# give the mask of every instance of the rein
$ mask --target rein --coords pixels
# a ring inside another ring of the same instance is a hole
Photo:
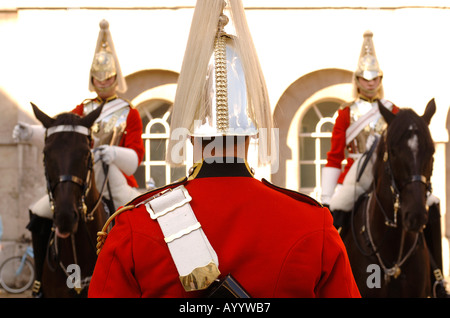
[[[418,241],[419,237],[419,232],[417,232],[415,237],[414,242],[408,251],[402,259],[402,256],[404,247],[406,231],[402,228],[402,232],[400,248],[398,255],[397,260],[393,266],[389,268],[385,265],[381,256],[379,250],[375,244],[373,239],[371,229],[370,231],[369,215],[368,210],[370,205],[369,203],[373,196],[369,196],[369,201],[364,212],[365,212],[365,226],[371,247],[381,266],[385,274],[385,280],[389,281],[390,277],[394,277],[395,280],[401,273],[401,267],[404,263],[412,254],[417,246]],[[395,229],[397,226],[397,219],[395,215],[395,225]],[[385,217],[386,217],[384,210],[382,210]],[[379,205],[379,201],[377,199],[377,205]],[[392,226],[392,225],[385,223],[388,226]],[[376,196],[375,192],[372,193]]]

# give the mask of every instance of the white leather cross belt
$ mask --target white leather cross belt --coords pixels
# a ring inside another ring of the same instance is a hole
[[[144,203],[152,219],[156,219],[163,233],[170,252],[179,274],[181,282],[186,291],[193,291],[207,288],[220,274],[218,267],[218,257],[206,236],[191,207],[190,202],[192,198],[185,187],[182,185],[173,189],[169,189],[159,193]]]

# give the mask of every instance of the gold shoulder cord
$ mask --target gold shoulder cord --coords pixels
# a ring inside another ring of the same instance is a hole
[[[136,206],[132,205],[128,205],[128,206],[123,207],[110,216],[104,225],[102,229],[102,230],[97,233],[97,246],[96,244],[97,250],[97,255],[99,254],[104,244],[108,234],[108,228],[111,222],[120,214],[125,211],[133,209]]]

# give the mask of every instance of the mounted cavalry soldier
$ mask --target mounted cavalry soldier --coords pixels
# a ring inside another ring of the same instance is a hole
[[[258,138],[261,163],[270,162],[275,146],[268,137],[272,132],[271,115],[266,86],[246,21],[243,5],[240,0],[229,0],[227,6],[224,0],[197,0],[186,51],[181,70],[171,119],[171,139],[169,143],[167,160],[173,164],[181,163],[180,154],[186,139],[192,140],[194,148],[194,165],[189,176],[177,182],[141,195],[115,213],[115,224],[109,232],[104,231],[99,238],[99,255],[89,289],[89,297],[224,297],[359,297],[344,245],[333,225],[330,212],[310,197],[255,179],[246,159],[250,138]],[[227,29],[233,23],[234,35]]]
[[[116,92],[123,93],[128,88],[122,74],[109,29],[109,23],[104,19],[100,23],[100,30],[89,76],[89,90],[97,93],[97,97],[93,99],[86,99],[71,112],[83,117],[103,104],[101,113],[93,127],[94,168],[96,184],[99,191],[103,190],[103,197],[111,213],[118,207],[124,204],[139,194],[137,190],[137,183],[133,175],[141,161],[144,153],[144,148],[141,136],[142,132],[142,123],[138,111],[131,106],[129,102],[118,97]],[[39,297],[40,281],[48,243],[51,233],[53,215],[48,195],[46,195],[30,207],[30,222],[27,227],[32,233],[36,272],[36,281],[33,293]],[[45,137],[45,128],[40,125],[30,125],[23,123],[18,123],[13,131],[13,139],[20,141],[27,141],[42,147]]]
[[[327,154],[327,163],[322,171],[322,191],[321,202],[330,208],[333,214],[335,224],[337,228],[341,229],[345,221],[359,196],[368,190],[373,179],[372,172],[372,164],[374,160],[373,151],[379,137],[386,128],[386,124],[378,109],[378,101],[394,113],[398,112],[398,108],[391,102],[383,98],[384,94],[382,82],[383,75],[376,57],[373,41],[373,33],[367,30],[364,34],[364,39],[358,65],[353,77],[353,93],[355,100],[349,103],[343,104],[339,110],[332,133],[330,150]],[[342,170],[342,162],[347,159],[346,164]]]
[[[322,189],[321,202],[330,209],[333,215],[335,226],[342,236],[350,227],[350,220],[351,212],[359,197],[370,190],[373,179],[373,173],[372,168],[375,161],[375,149],[379,139],[387,125],[380,113],[378,106],[378,101],[395,114],[400,109],[384,98],[382,81],[383,75],[377,60],[373,43],[373,33],[366,30],[358,65],[353,78],[353,94],[356,100],[343,104],[339,110],[332,133],[330,150],[327,154],[327,163],[322,171]],[[442,297],[446,295],[441,272],[442,266],[441,231],[439,199],[430,192],[427,199],[427,205],[429,209],[429,220],[424,231],[428,246],[434,263],[432,277],[434,283],[435,295]],[[342,170],[341,164],[345,158],[347,162]],[[347,151],[348,157],[344,158]]]

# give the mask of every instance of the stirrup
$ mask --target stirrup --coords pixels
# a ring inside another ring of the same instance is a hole
[[[41,282],[37,280],[34,280],[32,290],[33,295],[38,295],[40,291],[41,286]]]

